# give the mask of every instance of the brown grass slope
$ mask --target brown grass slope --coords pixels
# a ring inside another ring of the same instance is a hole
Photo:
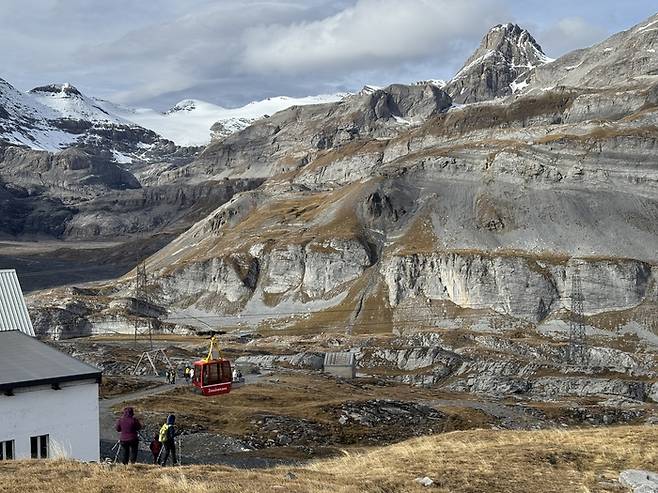
[[[0,492],[30,493],[46,491],[55,493],[96,492],[166,493],[185,492],[265,492],[275,491],[298,492],[397,492],[420,491],[463,492],[580,492],[625,491],[613,483],[619,472],[628,468],[656,469],[658,456],[658,428],[641,426],[562,431],[558,430],[525,432],[475,430],[414,439],[398,444],[358,454],[352,453],[340,458],[315,462],[304,466],[254,470],[240,470],[218,466],[186,466],[175,469],[164,469],[143,465],[130,467],[118,466],[88,465],[63,461],[39,461],[5,462],[0,465]],[[427,489],[415,483],[414,478],[427,475],[436,481],[435,488]]]

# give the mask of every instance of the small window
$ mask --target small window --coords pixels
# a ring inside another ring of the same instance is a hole
[[[49,457],[49,435],[42,435],[40,436],[31,437],[31,457],[34,459],[45,459]]]
[[[14,440],[10,440],[8,441],[4,441],[0,442],[0,460],[10,460],[14,459]]]

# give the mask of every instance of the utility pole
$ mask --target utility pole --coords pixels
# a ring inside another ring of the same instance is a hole
[[[579,267],[576,265],[572,275],[571,284],[571,313],[569,323],[569,344],[567,352],[567,362],[571,364],[587,364],[588,354],[586,348],[586,338],[584,318],[584,310],[583,306],[584,298],[583,294]]]

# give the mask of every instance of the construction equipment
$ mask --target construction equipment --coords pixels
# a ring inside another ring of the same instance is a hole
[[[213,335],[210,339],[208,355],[204,358],[193,363],[194,374],[193,375],[192,384],[199,390],[202,395],[207,396],[230,393],[232,384],[232,370],[230,361],[222,357],[221,352],[216,336]]]

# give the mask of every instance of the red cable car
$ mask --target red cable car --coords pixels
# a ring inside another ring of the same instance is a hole
[[[207,357],[193,363],[194,374],[193,375],[192,384],[205,396],[210,396],[228,393],[231,391],[232,381],[232,370],[230,360],[222,358],[216,338],[213,336],[210,340],[209,352]]]

